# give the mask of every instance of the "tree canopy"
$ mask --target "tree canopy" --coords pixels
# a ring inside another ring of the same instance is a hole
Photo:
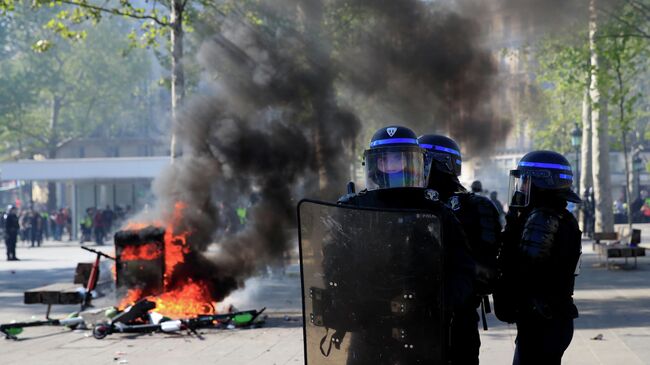
[[[3,17],[0,26],[0,35],[10,33],[12,40],[5,45],[0,63],[0,134],[2,138],[1,152],[6,156],[29,158],[37,154],[52,157],[58,147],[71,139],[84,136],[109,137],[131,135],[145,131],[152,126],[147,114],[147,93],[151,92],[150,57],[144,50],[129,50],[124,31],[114,23],[85,28],[85,41],[59,39],[42,27],[42,21],[52,15],[46,11],[34,12],[24,6],[17,6],[12,12],[11,16]]]

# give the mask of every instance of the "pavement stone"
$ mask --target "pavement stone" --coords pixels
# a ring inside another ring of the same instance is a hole
[[[96,364],[182,364],[191,362],[197,364],[303,364],[303,350],[299,270],[295,264],[286,269],[284,274],[274,273],[247,281],[245,289],[235,293],[227,300],[242,309],[268,307],[269,318],[265,327],[254,329],[220,330],[203,330],[201,339],[193,336],[168,334],[136,335],[118,334],[96,341],[88,331],[76,331],[55,327],[26,328],[19,341],[0,340],[1,364],[71,364],[85,362]],[[616,264],[611,271],[599,264],[598,257],[591,249],[591,241],[584,241],[582,271],[576,282],[575,299],[580,312],[573,340],[564,357],[563,364],[575,365],[590,364],[650,364],[650,258],[640,258],[636,270]],[[47,241],[41,248],[26,248],[19,245],[17,254],[22,261],[14,262],[0,261],[0,322],[41,318],[45,312],[45,306],[22,304],[24,290],[58,281],[72,281],[76,262],[92,262],[93,256],[79,248],[77,243],[57,243]],[[488,315],[489,331],[481,331],[481,345],[480,359],[482,364],[510,364],[512,359],[516,326],[499,322],[493,315]],[[53,306],[52,317],[60,317],[77,310],[78,306]],[[110,305],[116,301],[110,290],[105,290],[107,295],[94,302],[98,306]],[[109,262],[104,262],[102,278],[110,277]],[[107,253],[113,253],[110,246],[99,247]],[[602,340],[593,340],[597,335],[602,335]],[[650,224],[642,230],[650,232]]]

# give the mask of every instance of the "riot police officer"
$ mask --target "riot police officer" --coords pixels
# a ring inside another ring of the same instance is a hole
[[[444,276],[445,309],[444,318],[445,344],[449,341],[449,325],[457,308],[465,308],[472,300],[473,287],[474,263],[468,256],[466,239],[460,224],[450,209],[441,201],[439,192],[425,188],[424,152],[420,147],[415,133],[410,129],[399,126],[391,126],[379,129],[371,139],[370,145],[364,154],[364,163],[366,175],[366,189],[356,193],[348,194],[339,200],[339,204],[361,207],[396,209],[416,209],[430,211],[440,218],[442,230],[442,245],[444,249]],[[380,363],[378,359],[371,360],[365,357],[366,347],[360,337],[352,336],[348,364],[364,363],[370,364]],[[391,359],[389,363],[410,363],[403,359]],[[450,359],[449,349],[445,348],[445,358]],[[428,268],[421,266],[422,278]]]
[[[460,183],[458,177],[461,173],[462,159],[460,148],[454,140],[446,136],[430,134],[418,137],[419,145],[426,150],[425,169],[428,188],[438,191],[442,200],[447,202],[462,225],[468,240],[471,255],[477,269],[475,280],[473,300],[467,307],[458,308],[452,324],[452,344],[460,344],[460,341],[453,341],[453,338],[463,339],[462,345],[452,347],[452,356],[457,363],[468,364],[478,364],[480,341],[478,326],[479,318],[476,309],[480,304],[486,304],[481,309],[483,315],[489,308],[489,301],[486,296],[491,293],[496,275],[496,263],[501,227],[498,213],[490,200],[474,192],[481,189],[476,189],[476,181],[472,185],[472,193],[468,192]]]
[[[560,154],[550,151],[534,151],[525,155],[518,164],[517,169],[510,172],[510,202],[503,242],[503,250],[499,259],[503,274],[494,295],[496,316],[501,320],[517,324],[516,346],[513,364],[518,365],[543,364],[548,365],[560,364],[564,352],[570,344],[573,334],[573,320],[579,315],[572,298],[581,250],[581,234],[576,219],[566,208],[568,202],[580,203],[580,198],[571,190],[573,175],[569,162]]]

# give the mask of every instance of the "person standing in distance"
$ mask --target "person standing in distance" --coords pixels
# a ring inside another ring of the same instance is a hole
[[[13,206],[9,205],[7,211],[4,217],[5,225],[5,241],[7,253],[7,261],[16,261],[20,260],[16,257],[16,248],[17,238],[20,228],[19,220],[16,213],[17,209]]]
[[[581,203],[580,197],[571,190],[573,175],[570,164],[561,154],[551,151],[534,151],[525,155],[518,164],[517,169],[510,172],[510,203],[504,235],[502,252],[500,256],[501,277],[494,295],[495,313],[500,320],[518,325],[513,365],[560,365],[563,354],[571,342],[574,329],[573,320],[579,316],[572,297],[581,253],[581,234],[576,219],[566,208],[568,202]]]
[[[473,181],[470,187],[472,193],[479,195],[483,193],[483,190],[481,181],[477,180],[476,180],[474,181]]]

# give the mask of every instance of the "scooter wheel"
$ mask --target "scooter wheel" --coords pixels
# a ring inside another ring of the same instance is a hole
[[[96,339],[102,339],[106,337],[109,333],[110,328],[108,326],[104,325],[99,325],[93,328],[93,337]]]

